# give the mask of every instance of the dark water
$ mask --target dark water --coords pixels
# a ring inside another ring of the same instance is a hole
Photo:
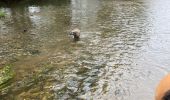
[[[15,74],[14,78],[6,91],[1,92],[1,97],[6,100],[12,99],[21,100],[68,100],[72,99],[93,100],[154,100],[155,85],[159,82],[160,78],[170,71],[170,11],[169,0],[97,0],[48,0],[50,1],[32,2],[34,1],[24,2],[14,5],[2,6],[1,10],[7,13],[5,18],[0,18],[0,66],[12,64]],[[73,42],[71,38],[68,36],[68,32],[75,27],[81,28],[81,40],[77,42]]]

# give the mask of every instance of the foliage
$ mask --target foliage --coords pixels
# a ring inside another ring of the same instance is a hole
[[[5,17],[5,12],[1,11],[0,12],[0,18]]]
[[[6,66],[1,69],[0,70],[0,90],[3,86],[4,88],[4,85],[10,81],[14,76],[14,72],[11,67],[12,66]]]

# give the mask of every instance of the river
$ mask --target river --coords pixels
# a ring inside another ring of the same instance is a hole
[[[8,100],[12,99],[17,100],[94,100],[154,100],[154,96],[155,88],[161,78],[170,71],[170,9],[170,0],[86,0],[66,0],[32,1],[27,0],[27,1],[16,4],[1,5],[0,9],[6,13],[5,18],[0,18],[0,67],[11,64],[15,73],[14,78],[10,81],[9,88],[3,91],[1,91],[0,96],[3,100]],[[79,28],[81,31],[80,41],[74,42],[68,34],[72,28]]]

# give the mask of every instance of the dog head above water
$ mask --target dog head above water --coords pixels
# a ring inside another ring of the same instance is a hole
[[[80,39],[80,30],[77,28],[73,29],[70,33],[71,36],[72,34],[75,41],[76,39],[76,41]]]

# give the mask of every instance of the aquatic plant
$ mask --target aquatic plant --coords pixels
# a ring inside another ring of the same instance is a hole
[[[6,66],[1,69],[0,70],[0,89],[6,86],[6,85],[14,76],[14,71],[13,71],[11,66]]]
[[[31,97],[34,97],[39,95],[43,93],[44,95],[44,99],[45,97],[52,98],[53,94],[48,93],[40,91],[39,90],[39,89],[43,90],[44,88],[44,86],[42,85],[46,84],[45,81],[47,80],[45,80],[48,76],[47,77],[48,72],[52,71],[53,70],[53,66],[47,65],[48,66],[43,66],[41,69],[37,70],[35,70],[35,72],[29,74],[23,77],[22,80],[15,81],[17,82],[10,80],[15,77],[13,76],[15,75],[14,70],[12,70],[11,66],[5,66],[4,68],[0,69],[0,97],[1,99],[5,100],[2,98],[1,97],[6,97],[4,95],[12,94],[13,96],[13,94],[22,96],[21,98],[28,95]],[[36,93],[31,93],[31,95],[28,93],[32,92],[33,91]],[[47,89],[45,90],[43,91],[51,91]],[[27,91],[28,92],[23,92],[23,91]],[[2,76],[3,73],[3,78]],[[17,98],[16,100],[18,100]]]
[[[5,17],[5,12],[1,11],[0,12],[0,18]]]

